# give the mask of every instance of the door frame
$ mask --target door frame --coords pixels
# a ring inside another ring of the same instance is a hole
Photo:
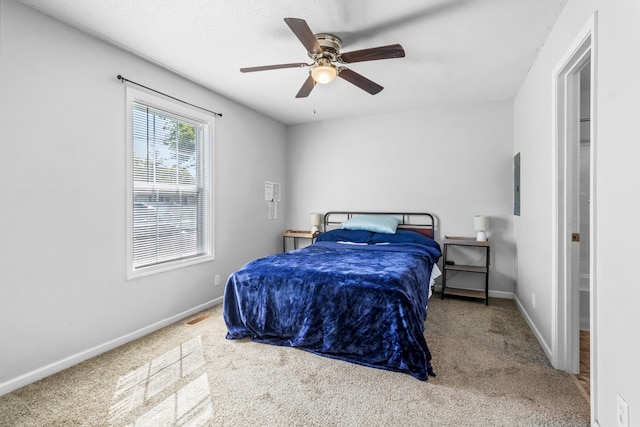
[[[590,18],[574,40],[553,72],[552,88],[553,92],[553,126],[552,229],[552,326],[551,361],[554,368],[574,373],[579,372],[579,282],[573,278],[577,275],[574,252],[578,249],[571,243],[571,233],[579,231],[579,224],[575,221],[577,178],[577,150],[571,150],[579,146],[580,134],[579,124],[580,71],[589,61],[591,74],[590,117],[591,148],[590,153],[590,295],[590,369],[591,409],[595,412],[595,396],[597,391],[596,374],[597,337],[596,282],[596,245],[597,241],[596,226],[596,157],[597,150],[596,131],[597,117],[596,113],[597,75],[597,11]]]

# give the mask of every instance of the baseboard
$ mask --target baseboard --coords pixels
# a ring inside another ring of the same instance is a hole
[[[552,354],[551,349],[547,342],[545,341],[540,332],[526,310],[518,298],[515,293],[513,297],[516,305],[538,341],[550,362],[552,359]]]
[[[224,298],[222,296],[190,309],[137,330],[125,335],[101,344],[53,363],[14,378],[0,384],[0,396],[32,383],[82,362],[98,355],[156,331],[197,313],[201,311],[222,303]]]
[[[505,299],[512,299],[514,298],[514,294],[512,292],[489,290],[489,297]],[[436,285],[438,286],[434,286],[434,291],[437,292],[442,292],[442,286],[440,285]],[[478,290],[476,289],[468,289],[471,290]]]
[[[511,292],[501,291],[491,291],[490,289],[489,293],[489,297],[505,299],[513,299],[515,295]]]

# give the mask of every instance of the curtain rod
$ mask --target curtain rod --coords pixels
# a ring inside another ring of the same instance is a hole
[[[159,91],[153,89],[138,83],[128,79],[118,74],[117,78],[123,82],[121,83],[128,82],[162,95],[183,103],[211,113],[219,117],[222,117],[222,114],[207,109],[190,103],[175,97],[169,95]]]

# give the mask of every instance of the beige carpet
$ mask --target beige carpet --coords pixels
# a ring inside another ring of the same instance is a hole
[[[365,367],[321,357],[299,350],[254,343],[248,340],[230,341],[225,339],[225,328],[220,306],[202,313],[212,316],[194,325],[178,323],[0,398],[0,426],[247,426],[251,425],[360,426],[589,426],[588,404],[568,374],[552,369],[543,352],[512,301],[492,299],[488,307],[478,302],[453,299],[440,300],[437,293],[430,302],[426,333],[437,377],[421,382],[408,375]]]

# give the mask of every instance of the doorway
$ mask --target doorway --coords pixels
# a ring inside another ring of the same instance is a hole
[[[589,61],[580,71],[579,98],[580,120],[579,139],[577,157],[577,174],[576,185],[577,201],[576,219],[578,226],[578,242],[574,243],[574,248],[577,253],[577,277],[574,276],[572,280],[577,281],[577,285],[572,285],[578,289],[578,312],[579,322],[578,369],[577,378],[583,391],[588,395],[590,391],[590,291],[591,287],[590,266],[591,253],[590,234],[590,216],[591,136],[591,112],[591,65]]]
[[[558,67],[554,71],[554,121],[553,232],[553,265],[554,301],[552,339],[552,364],[556,368],[580,375],[580,330],[588,331],[588,381],[591,401],[593,402],[596,389],[595,379],[596,339],[596,282],[595,267],[596,248],[595,149],[596,108],[595,95],[595,30],[596,16],[594,15],[576,39]]]

